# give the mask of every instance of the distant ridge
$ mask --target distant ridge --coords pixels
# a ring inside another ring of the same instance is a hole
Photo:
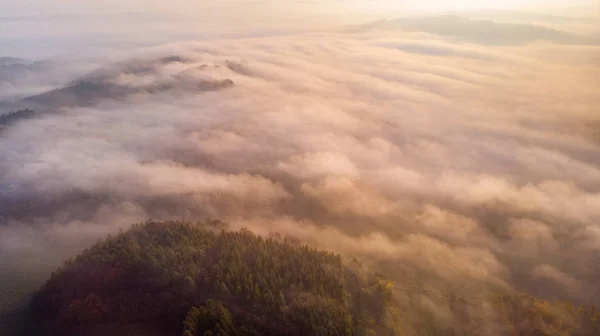
[[[390,20],[380,20],[360,26],[355,26],[352,30],[369,30],[373,29],[396,30],[396,29],[413,32],[422,32],[434,34],[474,43],[490,45],[516,45],[529,43],[537,41],[548,41],[563,44],[597,44],[597,40],[590,37],[581,36],[542,26],[527,24],[501,23],[489,20],[474,20],[456,15],[409,17]]]

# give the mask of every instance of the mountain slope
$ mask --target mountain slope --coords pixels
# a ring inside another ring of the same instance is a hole
[[[391,20],[383,20],[360,26],[361,30],[381,29],[386,30],[393,30],[398,29],[411,32],[423,32],[457,39],[468,42],[489,45],[518,45],[538,41],[549,41],[562,44],[590,44],[597,43],[597,39],[593,39],[541,26],[525,24],[502,23],[489,20],[474,20],[454,15],[446,15],[442,16],[420,17],[410,17]]]
[[[140,95],[156,95],[163,94],[180,95],[184,93],[202,93],[232,88],[235,84],[230,78],[220,78],[221,74],[211,74],[211,70],[216,71],[222,68],[224,73],[237,71],[229,64],[215,64],[209,65],[196,63],[178,56],[165,57],[140,60],[131,60],[105,66],[83,76],[79,76],[73,81],[50,90],[44,90],[40,93],[29,95],[17,100],[3,100],[0,95],[0,125],[6,126],[24,119],[41,116],[47,113],[53,113],[66,108],[91,107],[103,102],[126,101]],[[3,74],[9,66],[3,66],[2,63],[10,64],[12,59],[0,59],[0,92],[3,84]],[[14,70],[14,77],[24,76],[24,70]],[[151,80],[131,80],[131,78],[151,78]],[[21,113],[24,111],[35,111],[35,113]],[[18,67],[11,64],[10,68]]]
[[[391,285],[380,276],[364,277],[343,267],[340,256],[283,241],[260,238],[247,231],[217,233],[198,226],[181,223],[146,223],[116,237],[112,237],[95,245],[55,273],[34,299],[33,306],[38,316],[47,321],[46,331],[53,335],[98,335],[102,334],[125,335],[146,333],[151,329],[158,335],[176,335],[181,333],[182,321],[186,319],[186,335],[204,335],[204,331],[213,330],[217,335],[219,328],[227,330],[226,335],[349,335],[390,334],[391,330],[384,324],[385,311],[391,296]]]

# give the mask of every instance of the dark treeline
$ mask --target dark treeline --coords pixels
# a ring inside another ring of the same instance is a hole
[[[24,119],[32,118],[36,116],[36,112],[34,110],[28,109],[22,109],[20,110],[11,112],[4,114],[0,114],[0,126],[5,125],[3,126],[7,126],[19,120]]]

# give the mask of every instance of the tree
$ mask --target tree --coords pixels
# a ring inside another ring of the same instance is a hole
[[[192,307],[189,312],[184,322],[184,329],[183,336],[215,335],[220,336],[236,336],[239,334],[233,324],[233,319],[230,311],[221,304],[211,299],[207,301],[205,306],[198,308]]]

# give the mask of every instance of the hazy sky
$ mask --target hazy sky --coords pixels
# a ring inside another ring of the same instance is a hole
[[[233,7],[247,10],[249,6],[256,9],[276,9],[300,11],[333,12],[390,13],[388,12],[465,10],[474,9],[532,9],[538,11],[546,11],[559,10],[563,13],[565,8],[570,7],[592,6],[599,4],[594,0],[457,0],[453,1],[425,0],[396,1],[392,0],[300,0],[294,1],[272,0],[233,0],[207,3],[203,1],[173,0],[168,2],[160,1],[143,1],[137,0],[121,1],[109,0],[105,1],[95,0],[25,0],[21,1],[0,1],[0,12],[2,16],[44,14],[60,14],[87,11],[121,12],[126,11],[164,11],[180,12],[188,14],[197,14],[211,7]]]

